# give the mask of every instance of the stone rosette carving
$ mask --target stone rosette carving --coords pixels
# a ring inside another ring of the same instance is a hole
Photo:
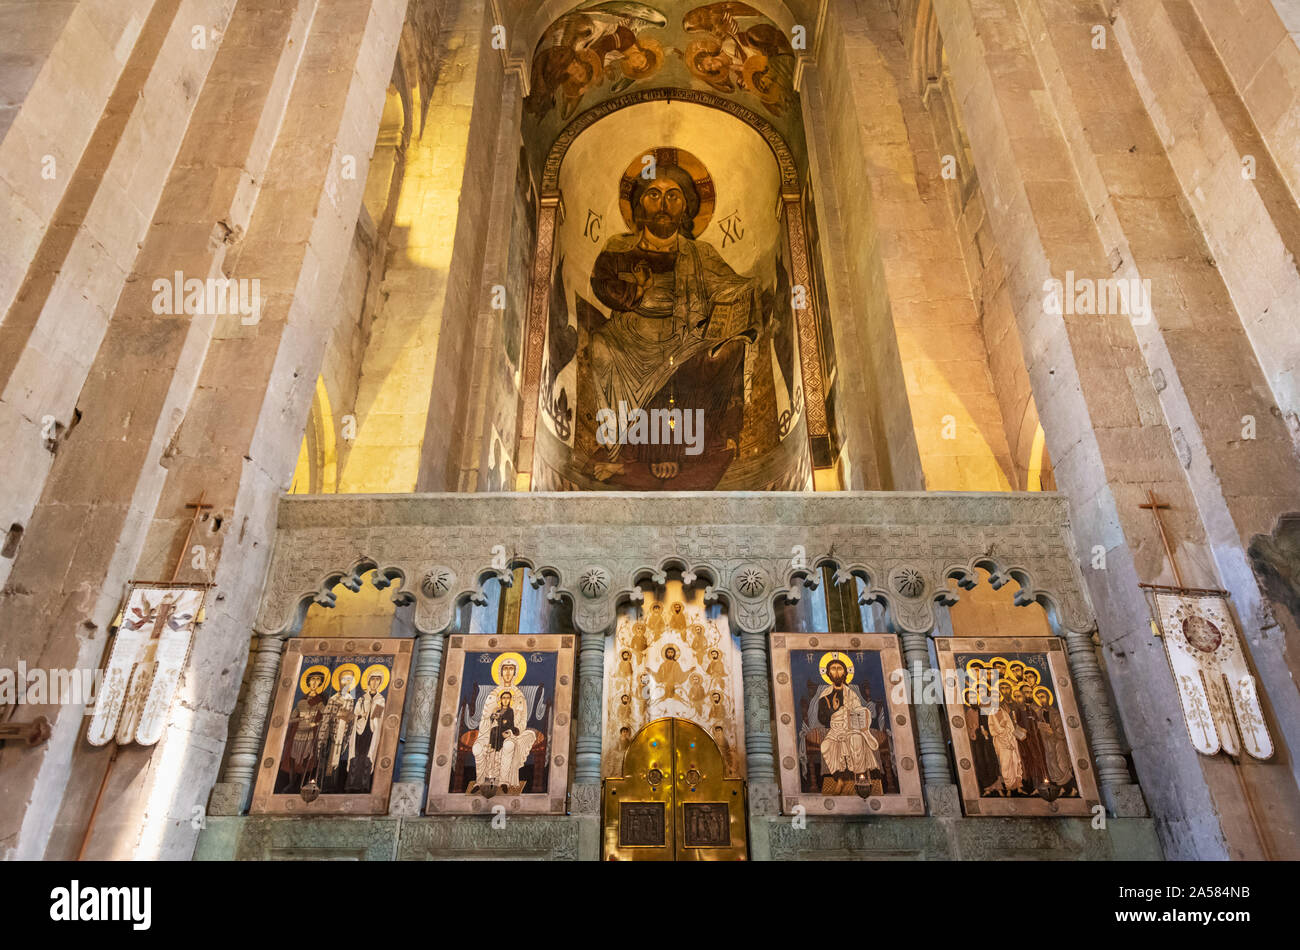
[[[421,583],[421,589],[425,596],[434,599],[441,598],[449,592],[455,580],[455,575],[451,570],[445,567],[435,567],[425,573]]]
[[[609,589],[611,578],[609,571],[602,567],[592,566],[583,570],[578,581],[578,587],[584,597],[591,600],[602,597]]]
[[[762,570],[756,566],[748,565],[739,569],[736,573],[734,583],[735,588],[741,596],[752,599],[759,598],[767,586],[766,576]]]
[[[925,589],[925,580],[920,570],[910,566],[895,568],[891,575],[890,584],[891,588],[903,597],[909,599],[919,598]]]

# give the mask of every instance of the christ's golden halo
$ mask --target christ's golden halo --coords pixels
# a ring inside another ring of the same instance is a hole
[[[822,655],[819,664],[819,671],[823,680],[828,684],[833,685],[827,673],[827,668],[831,661],[838,661],[843,664],[846,670],[845,683],[851,683],[854,677],[855,669],[854,665],[847,655],[838,651],[831,651]]]

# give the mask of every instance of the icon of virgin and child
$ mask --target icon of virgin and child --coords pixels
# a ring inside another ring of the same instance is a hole
[[[483,699],[477,725],[477,734],[470,745],[476,776],[467,789],[469,794],[480,794],[489,798],[497,794],[520,794],[528,782],[520,775],[527,767],[540,738],[539,730],[529,727],[529,710],[534,704],[538,687],[521,685],[528,662],[520,653],[508,652],[495,657],[491,672],[494,685]]]

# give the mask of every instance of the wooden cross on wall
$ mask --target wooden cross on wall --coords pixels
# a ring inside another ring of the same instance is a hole
[[[1153,490],[1148,489],[1147,493],[1148,503],[1140,505],[1141,509],[1152,511],[1155,522],[1165,553],[1173,572],[1176,584],[1180,589],[1184,586],[1180,571],[1171,545],[1165,530],[1160,514],[1161,510],[1168,510],[1172,507],[1167,503],[1160,502]]]
[[[172,584],[177,581],[195,529],[204,511],[214,507],[204,502],[207,491],[203,490],[196,502],[186,503],[185,508],[194,510],[194,514],[189,526],[175,565],[171,579]],[[159,634],[161,627],[156,625],[154,633],[155,638]],[[165,617],[160,617],[160,623],[165,621]]]
[[[1187,587],[1184,583],[1172,545],[1160,514],[1164,510],[1171,510],[1173,506],[1160,500],[1153,490],[1148,489],[1147,493],[1148,503],[1139,505],[1142,510],[1151,510],[1167,558],[1175,578],[1175,586],[1141,583],[1138,586],[1144,589],[1160,591],[1171,591],[1183,593],[1227,595],[1226,591],[1216,588],[1203,588]]]

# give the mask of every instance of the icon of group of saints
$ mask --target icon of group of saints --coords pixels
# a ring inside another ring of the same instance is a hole
[[[800,757],[805,777],[821,776],[820,793],[826,795],[857,795],[865,799],[886,792],[886,760],[890,755],[888,734],[876,727],[881,711],[881,704],[871,699],[869,688],[854,682],[856,671],[850,656],[838,651],[829,651],[820,657],[817,667],[824,684],[809,699],[799,737]],[[814,769],[809,753],[816,751],[821,769]]]
[[[617,673],[630,691],[638,694],[647,713],[653,715],[671,701],[683,703],[700,721],[724,718],[723,697],[727,683],[727,668],[717,644],[719,637],[715,630],[711,639],[705,624],[695,620],[680,636],[687,644],[685,651],[672,641],[656,649],[656,644],[665,634],[654,632],[655,617],[662,605],[652,606],[651,619],[634,624],[630,648],[620,651]],[[681,616],[686,627],[681,603],[673,603],[673,620]],[[658,666],[651,665],[658,654]]]
[[[981,796],[1038,797],[1050,801],[1063,797],[1077,797],[1079,792],[1072,765],[1065,726],[1057,703],[1039,668],[1021,661],[995,657],[988,660],[977,658],[966,662],[967,684],[963,696],[965,726],[971,750],[971,758]]]
[[[651,604],[644,619],[631,622],[629,629],[621,629],[616,640],[618,652],[612,669],[611,716],[617,735],[618,764],[639,727],[656,718],[672,715],[684,716],[707,728],[727,760],[729,771],[735,771],[725,734],[729,715],[727,665],[719,644],[722,638],[716,627],[699,616],[691,617],[682,601],[672,601],[666,606],[662,603]]]
[[[478,732],[471,749],[475,763],[475,779],[468,789],[469,793],[491,797],[499,792],[503,794],[519,794],[525,789],[519,773],[526,765],[539,737],[536,730],[528,728],[528,700],[521,686],[528,664],[520,653],[506,651],[492,662],[491,673],[494,686],[485,699],[476,728]]]
[[[386,705],[385,694],[391,675],[389,667],[381,663],[368,665],[364,673],[356,663],[347,662],[333,668],[316,664],[303,671],[299,683],[302,696],[294,707],[286,738],[286,753],[283,757],[276,793],[299,793],[309,801],[322,794],[362,794],[370,792],[374,771],[374,760],[380,747]],[[327,686],[334,690],[327,698]]]

